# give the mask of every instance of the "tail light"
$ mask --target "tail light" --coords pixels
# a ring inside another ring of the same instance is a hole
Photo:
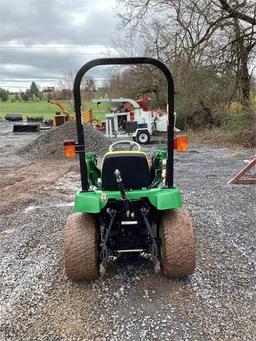
[[[74,158],[76,156],[75,147],[75,141],[73,140],[65,140],[64,143],[64,156],[67,158]]]
[[[173,148],[175,149],[179,152],[187,152],[188,150],[188,136],[186,135],[177,135],[173,142]]]

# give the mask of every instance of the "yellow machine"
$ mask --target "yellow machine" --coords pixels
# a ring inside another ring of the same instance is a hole
[[[55,126],[59,126],[68,121],[69,120],[75,120],[75,113],[69,114],[67,109],[65,105],[62,103],[56,100],[48,100],[48,103],[53,104],[57,106],[62,110],[60,111],[56,111],[53,117],[53,125]],[[85,110],[82,114],[83,118],[83,122],[89,124],[99,127],[103,126],[101,121],[96,119],[92,114],[92,110],[90,108]]]
[[[55,126],[59,126],[63,124],[69,120],[71,118],[69,114],[67,109],[64,104],[56,100],[48,100],[48,103],[53,104],[57,106],[62,110],[60,111],[56,111],[53,117],[53,125]]]
[[[86,109],[82,114],[84,124],[85,123],[90,124],[96,127],[102,127],[102,121],[99,120],[94,117],[92,113],[92,109],[90,108],[88,109]],[[72,114],[75,115],[75,113]]]

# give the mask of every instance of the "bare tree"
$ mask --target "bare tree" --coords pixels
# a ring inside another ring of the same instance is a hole
[[[240,20],[238,19],[245,21],[245,22],[254,26],[256,25],[256,11],[252,1],[244,1],[240,3],[237,1],[230,1],[230,3],[225,0],[219,0],[220,5],[221,3],[221,8],[225,11],[229,13],[229,16],[235,19]],[[248,13],[250,14],[248,16],[247,12]],[[234,4],[229,4],[232,3]]]
[[[87,100],[91,100],[94,96],[95,90],[96,92],[96,87],[95,80],[93,78],[89,77],[84,77],[82,81],[81,88],[82,96]]]
[[[85,77],[82,79],[81,86],[81,93],[84,99],[88,100],[92,99],[96,90],[96,86],[94,78],[90,77]],[[71,94],[72,93],[75,76],[74,72],[70,71],[64,73],[64,76],[59,85],[59,88],[69,93],[69,99],[72,97]]]
[[[118,13],[122,21],[122,25],[132,32],[133,40],[136,36],[145,42],[145,50],[160,59],[170,64],[176,63],[181,60],[183,64],[190,68],[213,68],[218,72],[226,77],[227,73],[233,79],[234,89],[231,94],[241,100],[244,106],[249,106],[251,76],[250,69],[255,53],[256,38],[255,27],[255,21],[256,5],[254,1],[249,1],[185,0],[119,0],[126,10]]]

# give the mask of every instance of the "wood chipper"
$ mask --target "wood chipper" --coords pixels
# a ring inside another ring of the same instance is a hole
[[[187,210],[182,207],[180,189],[173,184],[173,161],[174,147],[179,151],[185,151],[187,147],[187,136],[178,136],[174,140],[174,88],[172,76],[168,68],[161,62],[152,58],[120,58],[98,59],[89,62],[82,67],[77,74],[74,83],[74,96],[78,142],[72,141],[64,141],[64,151],[66,157],[74,157],[79,154],[81,178],[81,189],[75,194],[75,212],[68,217],[64,234],[64,255],[65,271],[68,277],[73,280],[91,280],[105,274],[109,263],[125,255],[137,254],[150,259],[156,272],[162,271],[169,278],[185,277],[195,270],[196,256],[195,238],[191,218]],[[168,89],[167,99],[169,111],[168,115],[169,121],[168,129],[167,150],[158,150],[150,161],[147,156],[140,148],[140,145],[134,141],[119,141],[112,144],[102,160],[101,169],[97,165],[97,155],[92,151],[85,151],[84,142],[84,132],[81,117],[81,101],[80,86],[82,78],[89,69],[99,65],[131,65],[134,64],[150,64],[159,68],[166,77]]]
[[[128,98],[103,98],[92,100],[98,104],[107,103],[111,105],[116,105],[117,107],[108,108],[105,114],[105,137],[123,139],[126,138],[132,138],[140,144],[149,144],[152,135],[159,133],[167,132],[167,128],[168,118],[166,113],[162,111],[152,111],[148,110],[147,103],[148,96],[141,99],[135,100]],[[174,126],[174,131],[176,132],[181,131]],[[175,122],[176,120],[176,112],[175,115]]]

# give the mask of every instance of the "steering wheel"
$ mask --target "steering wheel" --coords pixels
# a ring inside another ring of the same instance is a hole
[[[113,146],[114,147],[120,144],[129,144],[130,146],[130,151],[133,150],[134,145],[135,146],[137,147],[137,151],[140,151],[141,149],[141,147],[137,142],[129,140],[121,140],[123,141],[118,141],[113,143],[109,146],[109,150],[110,152],[114,151],[114,150]]]

